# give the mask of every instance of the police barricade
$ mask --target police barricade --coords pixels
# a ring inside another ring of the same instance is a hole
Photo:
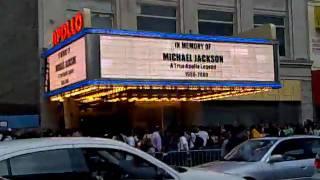
[[[157,153],[156,152],[155,157],[169,165],[180,166],[190,167],[195,166],[206,163],[219,160],[221,159],[221,149],[206,149],[204,150],[200,150],[180,151],[172,151],[165,153]]]

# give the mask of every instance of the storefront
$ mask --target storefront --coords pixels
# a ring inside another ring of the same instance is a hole
[[[123,123],[128,123],[134,126],[149,126],[154,123],[159,123],[162,127],[166,127],[175,120],[182,121],[181,114],[189,113],[197,109],[195,104],[200,104],[205,101],[213,101],[229,97],[261,93],[282,87],[279,79],[277,46],[275,42],[262,39],[251,39],[232,37],[221,37],[181,34],[174,34],[91,28],[76,28],[78,22],[74,18],[74,25],[70,24],[64,29],[56,31],[53,37],[56,45],[42,54],[46,62],[46,96],[53,102],[60,102],[64,110],[62,114],[65,127],[70,128],[77,127],[81,118],[109,119],[106,121],[113,121],[112,115],[115,111],[121,116],[114,119],[127,119]],[[180,109],[185,105],[184,112],[179,111],[178,116],[174,109]],[[164,111],[174,111],[165,115]],[[151,106],[155,111],[150,110]]]

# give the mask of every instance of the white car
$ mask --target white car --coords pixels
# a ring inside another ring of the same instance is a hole
[[[304,135],[302,136],[294,136],[281,138],[279,137],[271,137],[252,139],[245,142],[236,147],[229,153],[225,156],[223,161],[218,161],[198,166],[209,170],[229,174],[237,175],[249,180],[276,180],[289,179],[310,180],[314,172],[314,157],[320,149],[320,136],[310,136]],[[320,162],[316,161],[316,167],[320,167]]]
[[[28,179],[36,180],[40,179],[51,180],[70,180],[75,179],[79,180],[130,179],[156,179],[199,180],[237,180],[242,179],[237,177],[220,173],[205,171],[200,169],[172,168],[151,156],[137,149],[131,147],[123,143],[107,139],[91,138],[42,138],[36,139],[19,140],[0,143],[0,176],[9,179]]]

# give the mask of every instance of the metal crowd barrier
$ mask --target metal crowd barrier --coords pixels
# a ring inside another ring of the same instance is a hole
[[[180,166],[190,167],[195,166],[206,163],[219,160],[221,159],[221,149],[207,149],[205,150],[201,150],[181,151],[172,151],[165,153],[157,153],[156,152],[155,157],[169,165]]]

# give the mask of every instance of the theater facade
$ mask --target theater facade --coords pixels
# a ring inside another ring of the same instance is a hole
[[[69,128],[77,128],[85,124],[85,126],[128,127],[138,127],[145,128],[157,124],[164,128],[175,126],[190,126],[199,124],[203,117],[199,116],[203,102],[214,102],[230,97],[254,95],[281,88],[279,77],[278,47],[277,42],[263,39],[197,35],[121,30],[98,28],[85,28],[86,19],[80,12],[53,32],[52,41],[55,45],[43,53],[42,57],[46,61],[45,94],[46,98],[60,107],[60,125]],[[212,123],[221,123],[219,120]]]

